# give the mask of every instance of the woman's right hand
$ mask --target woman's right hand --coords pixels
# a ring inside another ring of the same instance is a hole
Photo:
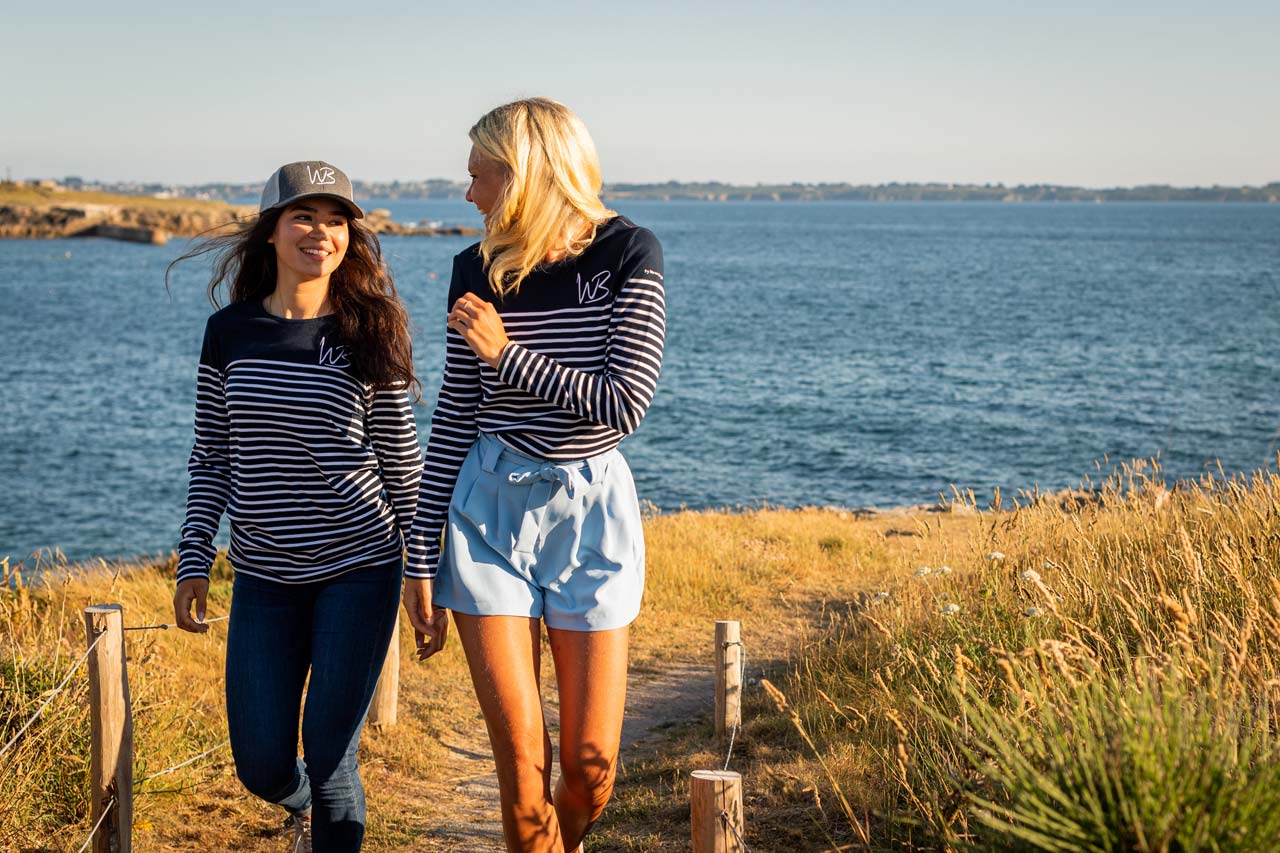
[[[404,579],[403,604],[409,620],[414,629],[418,660],[425,660],[442,649],[446,642],[449,620],[448,610],[441,608],[432,608],[432,580],[407,577]]]
[[[209,585],[208,578],[189,578],[178,583],[174,597],[174,608],[177,627],[190,632],[205,633],[210,629],[204,622],[206,615],[206,602]],[[197,614],[193,620],[191,613],[191,606],[194,601]]]

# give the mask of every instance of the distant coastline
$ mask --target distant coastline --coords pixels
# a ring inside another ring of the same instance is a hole
[[[73,188],[54,182],[0,183],[0,238],[41,239],[76,237],[98,237],[150,244],[164,245],[171,237],[191,237],[205,234],[257,214],[257,205],[237,205],[218,200],[199,199],[172,195],[109,193]],[[368,210],[363,224],[375,233],[412,236],[474,236],[482,234],[481,229],[465,226],[447,226],[442,223],[398,223],[391,220],[389,210]]]
[[[978,202],[1065,202],[1088,203],[1119,202],[1241,202],[1280,203],[1280,182],[1273,182],[1262,187],[1196,187],[1184,188],[1161,185],[1100,189],[1052,185],[948,184],[925,184],[895,183],[879,185],[853,185],[845,183],[766,185],[746,186],[715,183],[669,183],[663,184],[615,184],[606,187],[604,195],[609,200],[643,199],[664,200],[742,201]]]
[[[1048,184],[1017,185],[941,183],[892,183],[872,185],[841,183],[801,183],[744,185],[715,182],[668,182],[660,183],[606,183],[603,194],[606,200],[789,201],[937,202],[1067,202],[1090,203],[1121,202],[1215,202],[1280,203],[1280,180],[1261,186],[1178,187],[1167,185],[1147,185],[1131,187],[1091,188]],[[26,182],[27,186],[61,187],[63,191],[88,191],[166,199],[238,202],[257,198],[262,185],[230,182],[193,185],[95,182],[72,176],[52,181]],[[355,181],[354,188],[357,198],[394,200],[463,199],[466,183],[438,179],[381,182]]]

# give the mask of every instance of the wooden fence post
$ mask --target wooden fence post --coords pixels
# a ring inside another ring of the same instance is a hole
[[[397,615],[386,657],[372,698],[368,716],[369,725],[384,726],[396,724],[398,717],[398,692],[400,649],[399,627],[400,623]]]
[[[736,621],[716,621],[715,628],[716,690],[715,697],[715,733],[722,740],[728,738],[735,727],[741,723],[741,658],[740,623]]]
[[[84,610],[88,645],[103,635],[88,657],[91,721],[91,825],[95,825],[113,798],[108,815],[94,836],[91,849],[96,853],[131,853],[133,777],[133,750],[130,699],[124,650],[122,608],[117,603],[89,606]]]
[[[741,774],[732,771],[699,770],[691,772],[691,806],[692,848],[695,853],[745,853],[746,848],[741,840],[744,834]]]

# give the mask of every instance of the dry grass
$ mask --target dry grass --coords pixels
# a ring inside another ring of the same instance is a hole
[[[1153,464],[1129,465],[1096,489],[1070,497],[1026,495],[1015,511],[987,516],[962,553],[949,555],[942,543],[920,562],[934,570],[905,569],[851,612],[847,623],[823,636],[782,679],[775,705],[813,738],[830,771],[808,768],[828,799],[843,791],[851,805],[828,810],[832,837],[854,844],[869,825],[872,848],[1023,850],[1260,850],[1280,847],[1280,742],[1276,728],[1280,697],[1280,478],[1266,471],[1248,479],[1209,478],[1168,491]]]
[[[645,612],[634,627],[633,658],[637,669],[656,669],[673,660],[706,659],[714,619],[743,619],[751,662],[784,662],[807,624],[830,624],[865,577],[916,558],[927,524],[942,525],[961,538],[977,521],[963,517],[854,519],[850,514],[822,510],[762,511],[731,513],[682,513],[648,518],[649,580]],[[172,563],[156,565],[92,565],[40,584],[0,586],[1,733],[6,741],[84,648],[83,606],[109,601],[122,603],[127,626],[171,622]],[[399,726],[383,732],[367,731],[360,752],[370,814],[368,850],[409,848],[418,829],[449,810],[449,780],[440,777],[445,758],[439,736],[482,726],[457,640],[425,667],[410,663],[411,639],[403,629]],[[221,743],[226,738],[222,691],[223,622],[202,637],[173,630],[126,633],[135,720],[137,779]],[[88,833],[86,685],[81,674],[0,765],[0,849],[63,849]],[[241,791],[224,750],[193,766],[143,785],[135,806],[138,843],[152,850],[230,848],[273,851],[276,812]],[[622,814],[639,814],[647,832],[678,844],[687,834],[687,800],[648,814],[631,794],[641,795],[633,783],[615,808]],[[211,590],[210,617],[227,612],[231,577],[220,561]],[[698,737],[686,749],[689,769],[701,766],[707,738]],[[605,840],[599,850],[625,843]]]
[[[823,639],[847,624],[849,611],[872,590],[881,589],[928,558],[956,559],[989,522],[974,512],[895,514],[859,517],[843,510],[761,510],[730,512],[675,513],[650,519],[645,530],[650,553],[645,612],[635,629],[636,665],[659,665],[664,658],[705,661],[711,695],[712,624],[717,619],[741,620],[749,683],[744,698],[745,727],[736,744],[731,768],[744,772],[749,841],[756,850],[818,850],[825,840],[822,828],[826,794],[815,787],[815,766],[786,718],[778,716],[756,685],[760,673],[784,673],[793,667],[803,668]],[[592,836],[593,850],[686,851],[689,843],[688,775],[692,770],[722,767],[726,755],[716,743],[709,718],[675,726],[659,751],[623,767],[614,801]]]
[[[922,555],[925,542],[959,544],[978,522],[976,516],[928,513],[858,517],[850,512],[826,509],[686,512],[655,516],[647,520],[648,573],[644,614],[635,629],[637,664],[669,657],[704,659],[711,644],[710,623],[718,619],[737,619],[753,640],[750,653],[761,661],[786,657],[787,646],[806,625],[833,620],[858,591]]]
[[[43,701],[43,695],[80,655],[85,645],[82,608],[92,603],[117,602],[123,606],[126,627],[172,622],[172,562],[158,565],[97,565],[31,587],[14,578],[0,597],[0,731],[5,742]],[[479,725],[461,651],[455,642],[424,668],[410,663],[412,638],[402,626],[400,637],[402,655],[400,721],[394,729],[367,732],[361,747],[362,773],[368,788],[370,820],[367,850],[397,850],[416,833],[426,814],[420,807],[430,794],[423,781],[436,779],[444,758],[439,733]],[[135,731],[135,780],[170,767],[227,739],[223,698],[223,657],[226,623],[221,621],[202,637],[175,630],[132,631],[125,633]],[[74,850],[89,832],[87,682],[82,670],[32,728],[0,762],[0,850]],[[279,851],[277,810],[245,794],[235,777],[225,746],[197,764],[140,785],[135,803],[135,836],[140,847],[152,850],[221,849]],[[214,572],[209,605],[210,618],[227,613],[232,583],[224,562]]]
[[[711,622],[728,617],[741,620],[749,663],[744,723],[732,764],[746,776],[748,839],[755,850],[886,849],[1280,849],[1280,751],[1275,738],[1280,686],[1280,480],[1273,474],[1165,488],[1153,466],[1140,464],[1075,496],[1022,495],[1014,509],[983,511],[960,499],[950,512],[860,517],[828,510],[679,513],[648,518],[649,574],[645,612],[634,628],[634,665],[640,670],[711,657]],[[404,666],[400,727],[367,735],[361,749],[370,801],[370,850],[410,849],[419,826],[448,808],[439,735],[479,725],[457,642],[428,667]],[[95,601],[120,600],[131,624],[168,618],[171,567],[160,565],[118,576],[102,569],[43,589],[2,593],[4,731],[10,731],[84,645],[79,607]],[[162,768],[225,738],[221,704],[221,647],[216,631],[207,639],[166,631],[129,637],[141,765]],[[85,833],[83,696],[68,694],[0,772],[0,844],[63,846]],[[688,771],[724,763],[704,718],[673,725],[661,750],[624,766],[614,801],[593,837],[595,850],[670,851],[688,849]],[[181,796],[150,790],[139,799],[139,838],[151,850],[181,850],[201,843],[263,850],[274,813],[241,792],[225,763],[181,771],[163,783]],[[226,575],[214,586],[217,605],[226,608]],[[772,699],[759,686],[761,674],[778,687]]]
[[[130,195],[64,190],[53,190],[30,185],[18,186],[13,183],[0,183],[0,205],[31,206],[45,207],[52,206],[103,205],[169,212],[195,210],[252,209],[219,201],[204,201],[187,198],[156,198],[144,195]]]
[[[745,726],[732,765],[745,774],[748,839],[754,849],[1093,850],[1280,850],[1280,671],[1280,477],[1264,472],[1247,479],[1215,477],[1169,489],[1153,463],[1136,463],[1074,494],[1022,494],[1013,509],[979,512],[970,499],[958,498],[953,513],[835,524],[836,516],[810,512],[663,519],[654,533],[688,524],[681,537],[712,527],[697,563],[724,578],[716,605],[744,621],[744,636],[775,687],[772,698],[748,686]],[[609,850],[676,851],[687,842],[687,772],[721,765],[705,719],[679,729],[660,753],[628,767],[600,835]],[[738,601],[731,590],[745,578],[776,581],[746,590]],[[773,653],[759,654],[774,637],[790,637]]]

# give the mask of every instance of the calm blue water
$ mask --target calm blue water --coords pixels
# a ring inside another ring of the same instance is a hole
[[[881,506],[931,501],[951,483],[977,491],[1075,485],[1105,456],[1115,460],[1160,454],[1171,477],[1194,477],[1213,459],[1230,472],[1274,466],[1280,431],[1280,206],[1183,205],[777,204],[630,203],[619,208],[657,233],[666,246],[670,337],[662,385],[644,427],[624,444],[643,496],[665,509],[746,504]],[[0,241],[0,554],[22,560],[38,548],[59,547],[71,558],[155,553],[172,549],[182,517],[196,359],[205,316],[205,267],[195,262],[177,275],[170,297],[161,286],[164,266],[184,248],[80,241]],[[444,303],[451,257],[472,238],[388,238],[383,245],[417,327],[417,355],[428,398],[418,415],[424,434],[441,371]],[[463,202],[375,202],[401,219],[479,223]]]

